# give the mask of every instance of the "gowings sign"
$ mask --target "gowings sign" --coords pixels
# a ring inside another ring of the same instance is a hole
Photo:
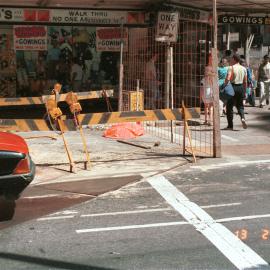
[[[244,24],[257,25],[261,25],[270,24],[270,21],[268,17],[262,17],[244,16],[233,16],[223,15],[219,17],[219,23],[234,24]]]
[[[173,13],[165,12],[159,12],[158,16],[157,29],[156,41],[171,42],[176,42],[177,40],[178,32],[179,16],[178,12]]]

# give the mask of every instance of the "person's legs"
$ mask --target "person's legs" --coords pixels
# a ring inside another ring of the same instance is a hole
[[[239,115],[241,119],[245,119],[244,113],[244,109],[243,98],[242,93],[238,91],[236,91],[235,94],[235,105],[237,109]]]
[[[224,103],[220,100],[219,101],[219,111],[221,117],[223,114]]]
[[[265,83],[265,91],[266,105],[269,105],[269,96],[270,86],[270,82],[266,82],[268,83]]]
[[[227,102],[226,107],[226,113],[228,125],[228,128],[233,129],[233,111],[234,101],[234,97],[230,98]]]
[[[209,104],[208,103],[204,103],[204,111],[205,119],[204,124],[207,124],[208,122],[209,107]]]
[[[260,82],[260,107],[261,107],[265,104],[263,104],[265,97],[265,83],[264,82]]]

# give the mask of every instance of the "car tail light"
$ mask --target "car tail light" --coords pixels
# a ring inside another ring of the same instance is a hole
[[[25,159],[20,160],[15,169],[13,173],[14,174],[25,174],[30,172],[30,159],[28,155],[25,158]]]

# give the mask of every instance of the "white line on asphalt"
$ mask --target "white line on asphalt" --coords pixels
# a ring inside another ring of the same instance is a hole
[[[82,233],[101,232],[109,231],[126,230],[134,229],[153,228],[157,227],[176,226],[190,224],[187,222],[169,222],[167,223],[159,223],[149,224],[135,225],[121,226],[109,227],[86,229],[76,230],[77,233]],[[246,220],[259,219],[270,218],[270,214],[266,214],[264,215],[257,215],[238,217],[232,217],[219,219],[215,220],[215,222],[226,223],[224,222],[237,221],[242,221]]]
[[[33,196],[27,196],[21,198],[23,199],[40,199],[45,198],[58,197],[62,195],[59,194],[46,194],[48,195]]]
[[[270,163],[270,160],[254,160],[250,161],[237,161],[225,163],[220,163],[208,165],[201,165],[192,166],[192,168],[196,168],[204,170],[216,169],[218,168],[231,166],[244,165],[261,164],[265,164]]]
[[[226,223],[224,222],[238,221],[249,220],[263,218],[269,218],[270,216],[270,214],[265,214],[263,215],[254,215],[248,216],[236,217],[224,218],[216,220],[217,222]]]
[[[238,142],[239,140],[226,135],[221,135],[221,137],[227,140],[235,142]]]
[[[250,248],[239,239],[223,225],[218,223],[206,212],[196,204],[192,202],[163,176],[154,176],[156,177],[149,178],[148,181],[164,199],[192,225],[211,242],[213,243],[215,247],[229,259],[237,268],[242,270],[255,267],[268,266],[268,263]]]
[[[137,210],[131,211],[113,212],[104,213],[90,214],[84,214],[80,216],[83,217],[91,217],[108,216],[122,215],[133,214],[147,213],[156,212],[167,211],[171,211],[174,209],[170,208],[157,208],[155,209]]]
[[[41,221],[54,220],[66,219],[70,219],[76,217],[73,215],[68,215],[64,216],[59,216],[49,217],[45,217],[37,219],[37,221]]]
[[[31,200],[37,199],[41,199],[57,197],[67,198],[72,199],[84,197],[93,197],[93,196],[85,194],[68,194],[70,195],[62,194],[47,194],[47,195],[31,196],[22,197],[21,199],[30,199],[28,200],[33,199]]]
[[[78,234],[83,233],[98,232],[111,231],[122,230],[139,229],[146,228],[163,227],[181,225],[188,225],[189,223],[184,221],[182,222],[178,222],[160,223],[149,224],[139,225],[121,226],[116,227],[98,228],[86,229],[76,230],[76,231]]]
[[[173,211],[173,209],[171,208],[158,208],[154,209],[150,209],[140,210],[129,211],[111,212],[104,213],[88,214],[84,214],[80,216],[82,217],[90,217],[109,216],[121,215],[134,214],[147,213],[156,212],[169,211]],[[201,207],[206,209],[208,208],[212,208],[227,207],[241,205],[241,203],[231,203],[229,204],[221,204],[213,205],[201,206]]]

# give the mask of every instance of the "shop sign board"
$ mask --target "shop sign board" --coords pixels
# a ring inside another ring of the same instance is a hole
[[[189,8],[183,7],[178,7],[177,10],[179,13],[179,18],[185,20],[199,21],[204,22],[209,22],[209,12],[204,11],[196,9]]]
[[[197,21],[207,23],[209,23],[210,15],[210,13],[206,11],[194,8],[183,7],[181,6],[175,5],[171,3],[164,4],[164,6],[166,6],[170,8],[171,10],[173,7],[173,11],[178,12],[179,14],[179,19],[182,20],[186,20]]]
[[[30,26],[26,25],[17,25],[13,27],[14,35],[14,49],[17,50],[33,50],[46,51],[47,49],[47,27],[45,26],[40,26],[34,25]]]
[[[124,51],[127,51],[128,47],[128,29],[126,28],[114,27],[115,28],[105,27],[97,27],[96,30],[96,50],[99,51],[111,51],[115,52],[120,50],[121,41],[123,41],[124,47]]]
[[[179,16],[178,12],[171,13],[169,12],[160,12],[158,13],[157,30],[156,39],[157,41],[168,42],[176,42],[177,40],[178,34]]]
[[[123,23],[126,24],[127,22],[127,12],[123,11],[116,11],[88,10],[51,10],[51,22],[62,23],[68,23],[95,24],[119,24]]]
[[[238,42],[240,40],[239,37],[239,33],[237,32],[233,33],[230,33],[230,42]],[[226,42],[227,40],[227,38],[226,34],[223,34],[223,42]]]
[[[66,24],[129,24],[142,24],[145,22],[144,13],[135,11],[96,10],[88,10],[66,9],[50,9],[18,8],[0,8],[0,22],[32,22],[43,23]]]
[[[269,25],[270,23],[270,18],[266,17],[245,16],[235,16],[221,15],[223,16],[219,16],[219,23],[230,24],[239,24],[256,25]]]

